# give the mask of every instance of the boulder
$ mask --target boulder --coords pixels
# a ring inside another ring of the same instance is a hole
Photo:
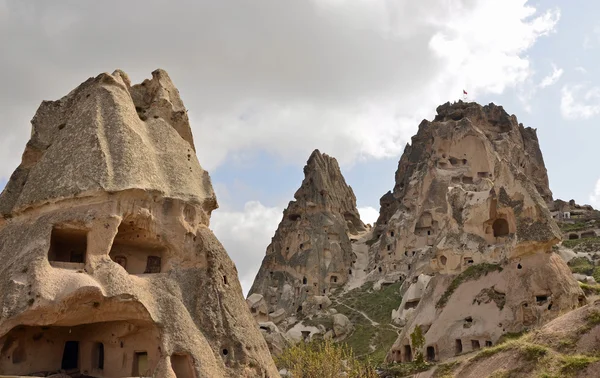
[[[333,330],[334,336],[338,339],[342,338],[350,334],[353,329],[353,325],[349,318],[342,314],[339,313],[332,316],[333,322]]]

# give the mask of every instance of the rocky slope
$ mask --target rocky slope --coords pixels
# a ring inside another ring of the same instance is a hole
[[[247,301],[256,319],[260,322],[273,322],[285,331],[295,325],[302,318],[320,311],[325,311],[332,301],[328,298],[331,292],[344,286],[355,273],[353,267],[356,257],[352,249],[352,242],[366,231],[356,207],[356,199],[352,190],[345,182],[337,162],[334,158],[315,150],[309,158],[304,170],[305,178],[294,196],[295,200],[290,202],[277,229],[251,289]]]
[[[523,127],[514,116],[510,116],[499,106],[459,102],[440,106],[433,122],[424,120],[400,160],[394,190],[382,196],[380,215],[371,241],[369,270],[374,278],[400,275],[405,281],[401,288],[402,304],[393,314],[396,324],[403,328],[387,359],[394,361],[410,361],[416,353],[409,337],[419,326],[426,337],[423,351],[430,360],[444,360],[457,354],[495,344],[502,335],[542,325],[562,313],[577,308],[584,295],[563,260],[552,252],[552,246],[561,241],[561,234],[546,205],[553,200],[535,130]]]
[[[61,370],[73,375],[124,377],[133,376],[187,377],[274,377],[278,375],[265,342],[244,302],[235,267],[226,252],[208,227],[211,212],[218,207],[209,176],[197,161],[187,115],[178,93],[166,72],[157,69],[150,79],[132,87],[126,74],[120,71],[91,78],[60,100],[43,102],[32,121],[32,136],[26,147],[22,160],[0,197],[0,304],[0,374],[16,375],[43,374]]]
[[[510,335],[495,346],[476,353],[471,353],[458,357],[455,361],[437,366],[425,373],[417,374],[420,376],[474,378],[485,377],[596,377],[600,368],[600,359],[597,354],[597,341],[600,336],[600,301],[596,301],[591,304],[558,317],[541,328],[521,336],[517,335]]]

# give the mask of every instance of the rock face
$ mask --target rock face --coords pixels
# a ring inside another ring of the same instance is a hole
[[[17,375],[64,370],[90,375],[117,377],[142,376],[178,377],[274,377],[278,375],[266,345],[244,301],[235,266],[208,227],[211,211],[218,207],[208,173],[202,169],[196,158],[187,114],[177,91],[165,71],[156,70],[151,80],[133,86],[121,70],[91,78],[60,100],[43,102],[33,120],[33,131],[20,164],[0,197],[0,284],[0,374]]]
[[[356,199],[352,190],[345,182],[337,162],[334,158],[315,150],[311,155],[304,169],[305,177],[301,186],[295,194],[295,201],[290,202],[276,231],[250,292],[250,297],[256,294],[262,295],[267,302],[270,320],[275,321],[298,314],[306,314],[313,309],[322,309],[332,303],[326,297],[330,290],[343,286],[352,273],[352,265],[355,258],[349,235],[366,230],[356,208]],[[286,317],[281,317],[281,310],[285,311]]]
[[[552,200],[547,175],[535,130],[523,127],[514,116],[509,116],[500,106],[458,102],[439,106],[434,122],[424,120],[400,160],[394,190],[381,197],[381,208],[370,250],[370,270],[377,272],[382,276],[400,273],[406,280],[401,290],[406,299],[395,314],[403,330],[388,356],[389,360],[404,361],[411,360],[415,351],[411,349],[410,335],[418,325],[422,328],[426,341],[425,353],[428,359],[437,360],[495,343],[503,333],[514,332],[545,323],[560,313],[577,307],[579,297],[583,295],[565,263],[552,250],[552,246],[560,241],[561,234],[547,207]]]

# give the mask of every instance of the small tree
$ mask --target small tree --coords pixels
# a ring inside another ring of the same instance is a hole
[[[420,363],[424,363],[424,355],[422,351],[425,343],[425,339],[421,329],[421,325],[417,325],[414,330],[410,335],[411,339],[411,343],[414,350],[415,358],[415,362]]]

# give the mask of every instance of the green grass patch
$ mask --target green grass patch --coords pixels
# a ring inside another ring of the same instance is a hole
[[[355,355],[355,356],[360,357],[366,356],[372,353],[370,346],[371,344],[371,340],[377,331],[375,327],[369,324],[355,324],[355,328],[352,334],[342,342],[351,348]]]
[[[560,229],[564,232],[577,231],[589,228],[593,226],[584,222],[577,222],[575,223],[560,223],[559,225]]]
[[[426,362],[421,362],[411,361],[413,362],[396,363],[382,366],[381,369],[384,372],[379,376],[388,377],[404,377],[412,375],[430,369],[433,365]]]
[[[353,350],[357,358],[363,360],[368,359],[376,363],[383,363],[388,352],[397,338],[398,334],[395,328],[391,326],[391,312],[399,307],[403,298],[399,295],[400,281],[390,285],[384,286],[379,290],[373,290],[373,282],[367,282],[361,287],[331,298],[336,303],[335,309],[349,318],[355,326],[354,332],[343,341]],[[380,325],[374,326],[359,312],[364,312],[368,317]]]
[[[402,282],[397,282],[386,286],[382,286],[380,290],[372,290],[372,281],[362,286],[347,293],[342,297],[338,299],[340,302],[365,313],[374,321],[381,324],[387,324],[391,322],[391,312],[400,306],[402,299],[399,290]],[[345,306],[336,306],[337,309]]]
[[[586,296],[591,295],[600,295],[600,285],[592,285],[580,282],[579,283],[580,288],[584,291],[584,292]]]
[[[578,355],[570,355],[566,356],[561,356],[561,373],[568,375],[576,374],[581,371],[585,369],[592,363],[596,362],[600,359],[597,357]]]
[[[582,250],[593,249],[595,248],[600,249],[600,237],[592,237],[588,238],[584,238],[569,240],[564,240],[561,244],[565,247],[578,250]]]
[[[436,308],[440,308],[444,307],[456,289],[464,282],[478,279],[483,276],[487,275],[488,273],[497,271],[500,272],[504,269],[500,265],[496,264],[483,263],[471,266],[454,278],[454,279],[448,288],[436,304]]]
[[[453,371],[458,367],[459,363],[458,361],[454,361],[452,362],[438,364],[436,369],[433,375],[433,378],[452,378],[453,376]]]
[[[595,267],[587,258],[583,257],[576,257],[569,261],[568,265],[573,273],[577,273],[587,275],[591,275],[594,271]]]
[[[538,361],[549,353],[548,348],[537,344],[525,343],[519,347],[520,353],[522,357],[531,362],[536,362]]]

